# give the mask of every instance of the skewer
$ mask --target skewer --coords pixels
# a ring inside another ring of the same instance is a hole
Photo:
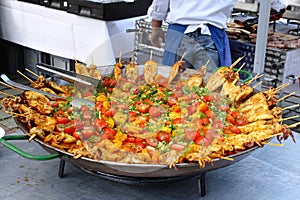
[[[286,127],[290,128],[296,128],[299,124],[300,126],[300,122],[296,122],[298,123],[295,123]]]
[[[236,73],[240,73],[238,72],[245,66],[246,62],[244,62],[241,66],[236,72]]]
[[[16,98],[18,97],[4,92],[0,91],[0,95],[1,94],[12,97]]]
[[[219,158],[224,160],[233,161],[235,160],[232,158],[220,156]]]
[[[235,65],[236,66],[245,56],[245,55],[239,58],[230,66],[228,67],[232,69],[232,67],[233,69]]]
[[[23,90],[21,90],[12,86],[1,81],[0,82],[0,83],[8,87],[10,87],[10,88],[19,92],[23,92]]]
[[[248,85],[252,84],[251,83],[257,79],[262,78],[260,77],[264,76],[264,74],[256,74],[253,78],[246,83]]]
[[[273,146],[284,146],[284,144],[278,144],[267,142],[262,142],[261,144]]]
[[[275,89],[276,93],[280,90],[281,90],[289,86],[289,84],[285,84],[287,83],[283,84]]]
[[[260,81],[260,82],[253,86],[253,89],[260,85],[261,83],[262,85],[262,81]]]
[[[208,63],[209,65],[210,60],[207,60],[207,61],[204,66],[207,67]]]
[[[186,53],[187,52],[184,52],[180,60],[181,61],[182,61]]]
[[[296,107],[299,107],[300,105],[300,104],[294,104],[296,105],[292,105],[281,109],[282,111],[285,110]]]
[[[39,77],[39,75],[32,71],[27,68],[24,69],[29,72],[34,75],[34,76]]]
[[[294,92],[291,93],[285,96],[278,100],[276,101],[278,102],[283,100],[293,95],[294,94],[296,93]]]
[[[283,118],[279,120],[280,122],[285,121],[291,119],[298,118],[300,116],[298,115],[294,115],[296,116],[286,117],[288,118]]]
[[[16,71],[30,82],[33,83],[35,81],[33,81],[21,72],[18,70]]]
[[[150,56],[150,61],[152,61],[152,55],[153,51],[151,49]]]

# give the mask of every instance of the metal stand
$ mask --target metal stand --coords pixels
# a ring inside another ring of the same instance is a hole
[[[202,172],[198,177],[198,180],[199,194],[202,198],[203,197],[206,195],[206,185],[205,178],[206,172]]]
[[[60,160],[60,164],[58,174],[59,178],[63,178],[65,165],[65,161],[64,160]]]

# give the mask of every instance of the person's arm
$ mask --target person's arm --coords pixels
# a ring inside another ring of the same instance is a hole
[[[152,45],[156,47],[160,47],[160,39],[164,42],[165,40],[165,36],[163,31],[161,28],[163,20],[165,20],[166,19],[169,7],[169,0],[154,0],[151,6],[150,16],[152,17],[152,29],[151,38],[150,40]]]

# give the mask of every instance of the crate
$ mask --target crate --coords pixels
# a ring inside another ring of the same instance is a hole
[[[40,5],[47,6],[45,7],[53,8],[61,10],[67,11],[68,5],[68,0],[40,0]]]
[[[116,1],[112,2],[112,1],[106,3],[102,3],[93,1],[79,0],[68,0],[68,5],[67,12],[83,16],[104,20],[116,20],[129,18],[133,17],[142,16],[147,14],[148,9],[152,2],[152,0],[146,0],[124,1]]]

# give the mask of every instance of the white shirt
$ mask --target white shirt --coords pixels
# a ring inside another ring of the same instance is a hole
[[[194,32],[197,28],[201,28],[201,32],[204,34],[210,34],[209,30],[206,24],[211,24],[219,28],[227,28],[226,23],[233,10],[234,5],[236,4],[237,0],[154,0],[150,7],[148,12],[153,19],[158,20],[163,20],[171,24],[177,23],[183,25],[189,25],[184,33]],[[288,5],[287,0],[271,0],[271,6],[274,10],[278,11]],[[259,2],[262,0],[256,0]]]
[[[154,0],[152,4],[152,8],[150,10],[150,15],[152,19],[159,20],[164,20],[168,23],[173,24],[175,23],[188,26],[185,33],[196,31],[195,30],[200,27],[203,34],[210,34],[206,24],[210,24],[222,29],[226,27],[226,23],[233,10],[233,8],[237,0]]]

